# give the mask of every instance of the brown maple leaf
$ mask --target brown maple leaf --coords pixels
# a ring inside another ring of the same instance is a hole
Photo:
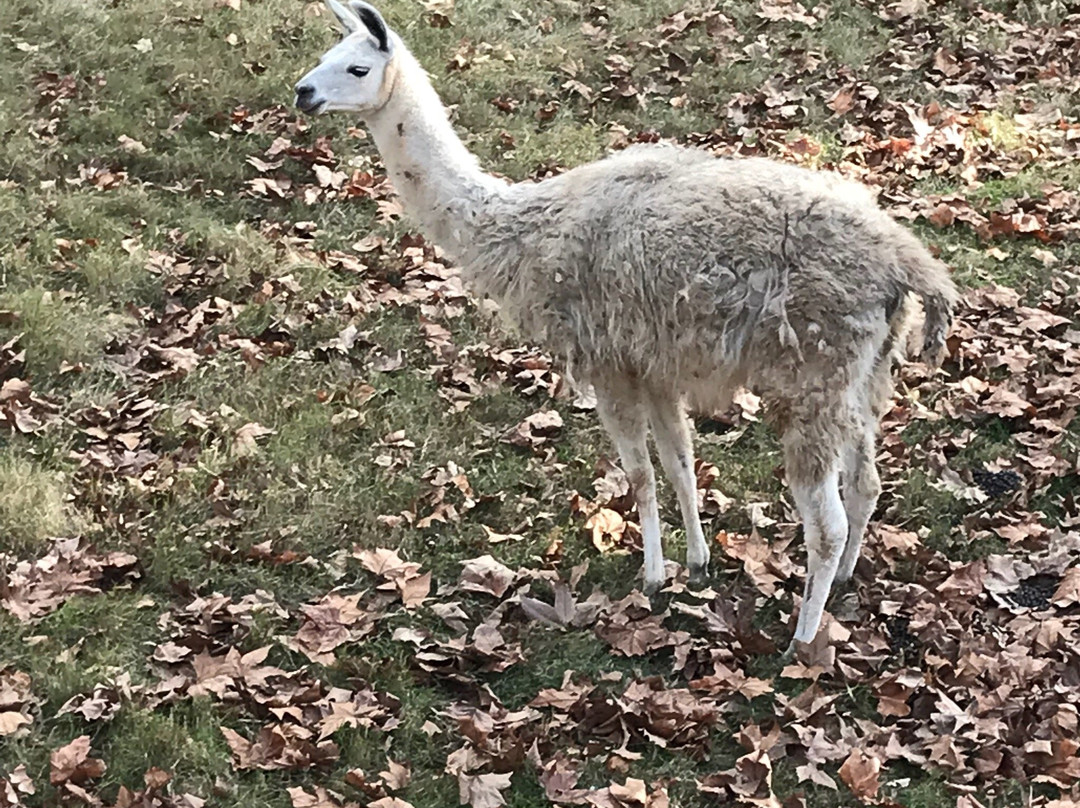
[[[360,606],[361,594],[345,595],[330,593],[319,602],[301,607],[304,619],[293,640],[294,646],[313,661],[325,665],[332,665],[335,658],[333,651],[342,644],[359,639],[374,631],[377,622],[383,615],[377,611],[370,611]]]
[[[552,439],[560,432],[563,426],[563,419],[556,410],[544,410],[529,416],[523,421],[506,433],[503,440],[513,445],[528,448],[537,449]]]
[[[11,736],[24,733],[24,728],[31,724],[33,719],[30,713],[31,691],[32,680],[26,673],[8,668],[0,668],[0,737]]]
[[[1080,566],[1074,566],[1066,571],[1055,592],[1052,598],[1052,602],[1056,605],[1063,607],[1078,603],[1080,603]]]
[[[505,799],[502,792],[510,786],[512,773],[470,775],[463,772],[458,775],[460,805],[472,805],[475,808],[498,808],[506,804]]]
[[[0,808],[21,808],[22,804],[20,795],[32,795],[36,793],[36,788],[32,780],[27,773],[25,764],[19,764],[6,778],[0,775]]]
[[[419,563],[402,561],[396,551],[383,548],[355,550],[353,554],[370,571],[386,579],[378,588],[395,590],[400,594],[403,604],[410,609],[422,604],[430,592],[431,573],[421,573]]]
[[[379,773],[380,778],[388,789],[392,791],[398,791],[406,787],[411,780],[411,770],[410,765],[387,759],[387,769]]]
[[[86,721],[111,721],[120,709],[122,701],[131,699],[133,695],[129,674],[124,673],[108,684],[96,684],[90,694],[82,693],[71,698],[58,709],[57,715],[72,713],[81,714]]]
[[[255,422],[249,422],[237,429],[233,441],[233,452],[238,457],[244,457],[256,454],[259,450],[258,443],[259,439],[275,433],[275,431]]]
[[[854,795],[864,802],[871,802],[876,799],[879,788],[879,778],[881,770],[881,763],[880,759],[859,749],[854,749],[839,769],[839,775],[842,781],[847,785]]]
[[[287,789],[293,808],[360,808],[356,803],[344,802],[341,796],[329,791],[320,785],[314,785],[314,793],[310,793],[299,787],[291,787]]]
[[[298,770],[332,763],[339,755],[338,746],[331,741],[312,742],[312,731],[290,724],[271,724],[261,728],[252,742],[230,728],[220,727],[221,732],[232,751],[233,766],[237,770],[253,769],[272,770]]]
[[[459,585],[461,589],[489,594],[497,598],[501,598],[511,586],[516,577],[515,573],[507,567],[496,560],[489,554],[461,562],[463,569],[459,579]]]
[[[107,770],[104,761],[89,757],[91,746],[90,736],[85,735],[77,738],[65,746],[53,751],[50,756],[50,781],[53,785],[70,784],[79,785],[91,779],[100,777]]]

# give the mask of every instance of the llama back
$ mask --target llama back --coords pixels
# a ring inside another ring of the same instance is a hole
[[[830,172],[815,172],[813,176],[801,171],[805,183],[819,183],[834,199],[855,206],[857,225],[862,240],[880,243],[883,249],[880,262],[874,267],[868,267],[868,282],[879,284],[893,293],[912,293],[921,304],[925,317],[922,329],[923,343],[914,356],[929,364],[935,364],[941,356],[959,294],[946,266],[934,257],[919,239],[890,215],[879,207],[875,197],[866,186],[850,181]],[[917,317],[907,301],[891,298],[886,307],[886,314],[891,326],[901,323],[909,323]],[[836,211],[841,219],[847,218],[842,204]]]
[[[822,172],[813,172],[763,159],[718,159],[698,150],[651,146],[633,148],[540,184],[516,186],[501,215],[493,216],[479,249],[463,263],[481,293],[493,296],[528,338],[546,344],[588,375],[588,367],[616,367],[665,378],[724,377],[740,379],[763,362],[794,367],[823,339],[837,343],[873,338],[886,308],[907,290],[937,294],[935,329],[950,306],[942,272],[913,236],[878,208],[866,188]],[[521,228],[520,221],[545,223],[543,227]]]

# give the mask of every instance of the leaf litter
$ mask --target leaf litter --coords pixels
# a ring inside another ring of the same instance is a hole
[[[661,610],[636,593],[612,600],[605,586],[584,590],[584,571],[561,578],[554,553],[538,569],[512,568],[477,548],[456,572],[437,575],[375,543],[353,549],[350,560],[368,577],[289,609],[264,592],[232,596],[183,589],[158,624],[164,639],[148,656],[149,682],[107,679],[58,708],[85,723],[107,722],[131,701],[154,707],[203,696],[243,722],[221,728],[237,769],[298,770],[338,765],[336,734],[361,728],[393,738],[403,711],[395,696],[356,680],[337,688],[323,678],[345,649],[385,635],[412,649],[412,674],[442,690],[438,719],[452,744],[444,767],[464,805],[502,806],[525,768],[535,773],[547,799],[557,804],[663,808],[670,784],[632,776],[646,749],[673,749],[703,762],[731,733],[740,750],[726,769],[700,772],[694,787],[727,803],[795,808],[800,796],[778,797],[774,771],[782,760],[806,787],[845,788],[859,801],[891,805],[895,782],[912,767],[931,768],[958,790],[957,808],[982,805],[973,794],[1011,780],[1053,785],[1062,798],[1032,804],[1068,808],[1080,777],[1074,690],[1080,570],[1077,502],[1060,484],[1078,476],[1073,438],[1080,364],[1075,267],[1059,265],[1059,248],[1076,239],[1080,204],[1074,190],[1052,181],[1005,199],[978,192],[983,183],[1016,177],[1033,164],[1070,165],[1080,149],[1080,123],[1029,99],[1048,89],[1075,93],[1076,16],[1054,25],[1019,22],[977,3],[962,12],[973,30],[1003,34],[1002,47],[987,49],[974,36],[946,42],[955,8],[907,2],[866,6],[890,22],[890,53],[871,77],[812,52],[778,51],[772,33],[813,30],[831,22],[829,8],[761,0],[746,31],[718,10],[686,7],[624,42],[611,33],[608,8],[593,2],[582,9],[581,32],[601,53],[602,70],[564,64],[558,91],[539,90],[531,113],[541,126],[575,108],[599,119],[620,108],[699,103],[681,90],[708,48],[735,62],[773,59],[776,72],[720,105],[721,127],[685,138],[720,153],[761,153],[824,165],[822,145],[800,130],[813,108],[835,117],[831,166],[874,184],[893,214],[971,233],[995,260],[1026,257],[1056,269],[1045,288],[1027,295],[993,284],[966,294],[943,373],[905,367],[904,392],[886,418],[882,454],[887,489],[851,594],[834,602],[821,639],[772,675],[759,662],[777,651],[773,628],[791,619],[803,570],[789,512],[778,502],[739,527],[714,465],[698,463],[699,508],[722,525],[714,547],[716,589],[690,593],[677,572]],[[494,390],[509,390],[534,413],[495,434],[550,469],[575,407],[551,359],[533,346],[460,344],[454,321],[478,308],[438,249],[416,235],[364,236],[350,252],[317,248],[315,224],[265,220],[260,233],[288,260],[310,262],[353,281],[349,292],[308,294],[290,274],[248,277],[235,301],[222,297],[225,257],[195,258],[181,237],[145,256],[169,297],[164,305],[129,309],[130,329],[107,347],[108,360],[128,389],[115,398],[70,410],[28,382],[19,338],[0,345],[0,428],[34,437],[67,418],[80,430],[74,496],[113,528],[137,523],[148,507],[144,495],[168,492],[203,450],[220,446],[238,460],[255,460],[275,428],[239,414],[166,404],[158,391],[214,363],[236,360],[253,371],[279,360],[347,363],[363,373],[420,373],[432,380],[449,411],[463,411]],[[238,107],[218,133],[257,144],[246,192],[266,207],[364,200],[388,223],[401,214],[376,160],[343,165],[339,147],[284,109]],[[36,561],[1,558],[0,605],[20,621],[38,622],[71,598],[139,584],[137,556],[97,551],[83,539],[62,539]],[[432,530],[479,523],[485,501],[461,461],[411,467],[417,445],[402,430],[382,439],[384,467],[414,475],[422,492],[404,512],[384,517],[395,529]],[[499,701],[497,673],[529,665],[530,632],[584,633],[620,658],[647,663],[663,675],[565,673],[515,710]],[[588,493],[565,493],[580,537],[603,555],[639,551],[640,531],[625,474],[602,460]],[[920,467],[960,514],[949,541],[995,541],[999,550],[972,561],[953,558],[908,513],[898,481]],[[49,780],[71,799],[92,804],[107,763],[82,734],[54,751]],[[31,126],[46,140],[93,95],[98,78],[42,73],[32,83],[42,118]],[[29,676],[6,667],[0,673],[0,735],[29,732],[41,718]],[[390,761],[376,779],[352,769],[345,780],[370,807],[407,808],[408,777]],[[409,313],[426,359],[379,347],[363,318],[384,309]],[[121,787],[115,806],[193,806],[201,799],[168,791],[169,775],[153,768],[136,791]],[[105,195],[136,181],[132,169],[102,158],[79,164],[67,181]],[[207,531],[227,529],[242,520],[242,496],[223,475],[213,482]],[[965,462],[965,451],[990,424],[1004,430],[1010,450],[978,466]],[[316,783],[288,790],[295,808],[352,805],[349,798]],[[237,325],[247,305],[277,305],[284,318],[255,335]],[[17,805],[35,790],[24,768],[0,778],[0,805]],[[710,414],[734,435],[758,417],[757,403],[744,396],[729,413]],[[452,64],[463,71],[501,56],[497,46],[463,42]],[[908,74],[921,75],[945,99],[921,105],[899,95]],[[1003,98],[1018,99],[1011,137],[1001,138],[993,111]],[[251,642],[257,614],[287,626],[268,646]],[[90,242],[57,242],[57,267],[74,266]],[[157,419],[174,416],[186,431],[182,446],[165,442]],[[338,337],[316,347],[296,336],[317,321]],[[851,712],[845,696],[856,688],[873,696],[873,712]],[[611,127],[615,147],[658,136]],[[431,25],[452,25],[452,4],[428,10]],[[370,396],[362,395],[344,420],[361,424]],[[236,554],[238,564],[279,558],[261,550]],[[926,181],[941,178],[955,190],[929,194]],[[780,616],[765,628],[754,617],[770,608]],[[293,651],[311,664],[287,671],[287,660]],[[119,149],[134,155],[141,144],[126,135]],[[17,313],[0,312],[0,326],[18,325]],[[604,760],[603,784],[586,764]],[[505,98],[494,106],[506,115],[519,114]]]

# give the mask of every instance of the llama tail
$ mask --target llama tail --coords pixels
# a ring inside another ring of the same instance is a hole
[[[941,361],[947,335],[953,320],[953,311],[959,299],[959,294],[944,264],[931,256],[924,247],[912,237],[912,243],[901,249],[898,258],[905,275],[902,282],[907,289],[921,300],[925,315],[923,330],[923,343],[918,355],[920,361],[936,366]]]

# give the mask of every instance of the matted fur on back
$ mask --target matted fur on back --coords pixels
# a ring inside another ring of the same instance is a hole
[[[492,206],[462,261],[475,288],[497,300],[527,337],[564,354],[574,372],[584,377],[613,370],[672,381],[701,404],[723,404],[724,394],[738,383],[789,391],[797,380],[853,360],[856,345],[869,340],[883,346],[895,314],[909,291],[927,300],[929,349],[942,338],[956,293],[944,269],[906,229],[878,208],[866,188],[835,176],[758,158],[715,158],[702,151],[664,145],[637,146],[538,184],[518,184]]]

